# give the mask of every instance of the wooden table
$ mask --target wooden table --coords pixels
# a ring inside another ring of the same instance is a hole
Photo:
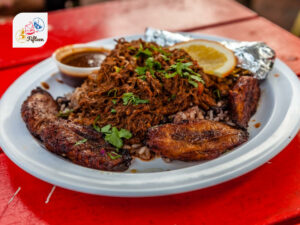
[[[300,132],[289,145],[277,156],[257,169],[243,176],[228,182],[206,189],[183,194],[162,197],[148,198],[117,198],[89,195],[66,190],[41,181],[25,172],[12,163],[4,153],[0,153],[0,224],[128,224],[265,224],[284,223],[288,224],[300,222],[300,172],[299,168],[300,156]],[[50,29],[48,41],[44,47],[36,49],[12,49],[11,22],[0,25],[0,43],[2,44],[0,54],[0,95],[2,95],[9,85],[24,72],[43,59],[50,56],[55,49],[63,45],[74,43],[90,41],[107,37],[142,33],[147,26],[166,29],[173,31],[185,31],[218,35],[241,40],[260,40],[266,42],[275,49],[279,57],[293,69],[300,76],[300,43],[299,39],[235,2],[230,0],[186,0],[182,1],[156,0],[149,1],[145,0],[133,1],[115,1],[68,10],[64,10],[49,13],[49,25]],[[18,194],[10,201],[15,193]],[[48,197],[50,202],[45,203]],[[49,195],[52,189],[53,193]]]

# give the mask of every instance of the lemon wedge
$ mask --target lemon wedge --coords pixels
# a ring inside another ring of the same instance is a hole
[[[218,42],[198,39],[199,40],[193,40],[176,44],[176,45],[170,47],[171,50],[178,48],[183,49],[195,60],[197,61],[199,65],[203,68],[204,72],[208,74],[213,75],[220,77],[225,77],[231,73],[236,66],[237,62],[236,58],[233,52]]]

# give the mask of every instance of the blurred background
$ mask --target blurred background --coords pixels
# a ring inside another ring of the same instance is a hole
[[[300,36],[300,0],[236,0],[239,2],[249,8],[255,11],[260,15],[268,19],[290,32],[297,36]],[[0,0],[0,24],[4,22],[9,19],[13,18],[17,13],[22,12],[50,11],[81,6],[93,4],[100,2],[108,1],[110,0]],[[133,1],[131,0],[121,0],[124,1]]]

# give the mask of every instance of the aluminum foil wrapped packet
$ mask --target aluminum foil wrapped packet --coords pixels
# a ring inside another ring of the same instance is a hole
[[[227,41],[221,41],[220,43],[233,51],[238,59],[238,64],[237,66],[247,70],[253,73],[255,78],[262,80],[266,78],[271,70],[272,70],[275,59],[275,54],[274,50],[262,42],[249,42]],[[145,40],[149,42],[155,42],[162,46],[171,46],[179,42],[187,41],[194,39],[189,35],[185,34],[168,32],[169,31],[155,29],[151,28],[147,28],[145,32]]]

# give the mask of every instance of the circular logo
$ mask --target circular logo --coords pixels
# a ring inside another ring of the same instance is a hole
[[[40,32],[44,30],[45,26],[44,22],[41,18],[37,17],[33,19],[33,24],[36,31]]]

